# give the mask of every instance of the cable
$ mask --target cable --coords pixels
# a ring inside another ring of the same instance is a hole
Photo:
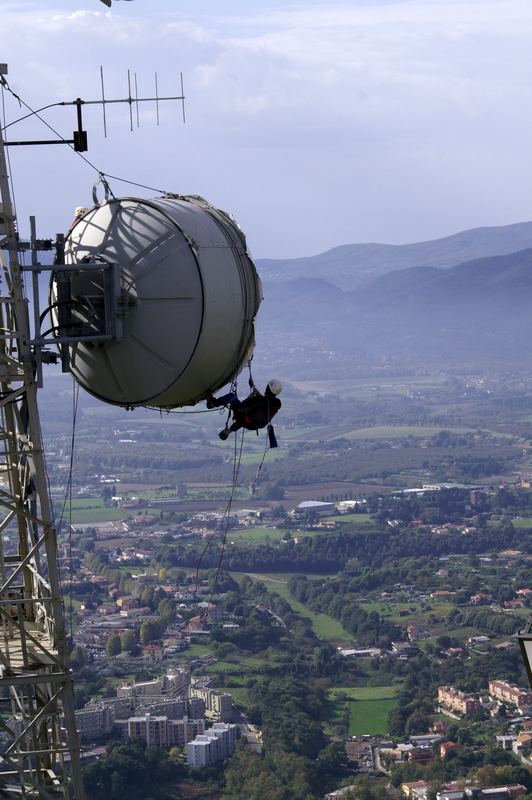
[[[42,107],[23,116],[9,123],[4,125],[2,129],[4,131],[10,127],[29,118],[30,117],[38,114],[43,111],[53,107],[63,106],[66,105],[64,102],[57,102],[55,103],[51,103]],[[9,91],[15,96],[12,90]],[[5,123],[5,117],[4,120]]]
[[[69,489],[69,520],[68,549],[70,582],[69,591],[69,623],[71,640],[73,640],[73,577],[74,573],[73,569],[72,546],[72,512],[73,466],[75,447],[75,436],[77,415],[79,399],[79,386],[72,375],[73,390],[72,407],[72,417],[73,421],[72,426],[71,454],[69,474],[70,474]]]
[[[13,208],[15,219],[17,218],[17,207],[14,188],[10,158],[9,147],[6,150],[6,157],[12,196],[13,198]],[[5,105],[5,88],[2,83],[2,120],[4,124],[6,120]]]
[[[101,179],[105,181],[105,177],[124,183],[164,194],[169,194],[164,190],[160,189],[143,184],[106,173],[101,170],[85,156],[79,151],[75,150],[74,146],[68,141],[49,123],[44,118],[40,116],[39,112],[58,104],[53,104],[46,106],[39,110],[35,110],[11,89],[7,81],[3,79],[2,84],[2,88],[7,90],[14,98],[30,112],[27,116],[20,119],[25,119],[30,116],[35,116],[61,141],[65,144],[100,176]],[[9,123],[6,128],[15,123]]]
[[[260,462],[253,482],[250,486],[250,494],[253,495],[265,460],[266,455],[269,449],[269,437],[267,429],[266,432],[266,436],[265,440],[266,442],[264,451]]]
[[[253,353],[249,358],[248,362],[247,367],[248,365],[249,376],[248,383],[251,390],[256,390],[256,386],[254,382],[252,374],[251,363],[253,359]]]
[[[73,570],[72,549],[72,486],[75,439],[79,401],[79,386],[73,378],[72,403],[72,425],[70,451],[69,471],[66,489],[60,516],[56,527],[59,535],[63,521],[67,502],[69,502],[69,520],[68,543],[70,584],[69,587],[69,619],[70,635],[73,639],[73,612],[72,589]]]
[[[39,115],[39,112],[31,108],[31,106],[27,103],[17,94],[11,88],[6,80],[4,80],[3,85],[8,92],[22,105],[30,112],[30,116],[33,115],[37,117],[58,139],[69,146],[71,150],[83,160],[100,175],[102,174],[100,170],[86,157],[80,152],[75,150],[74,146],[69,142],[49,123]]]
[[[170,414],[179,414],[183,415],[190,414],[198,414],[213,413],[218,409],[207,409],[192,411],[178,411],[174,409],[165,409],[154,406],[143,406],[148,410],[158,411],[162,415],[163,413]]]
[[[110,178],[114,180],[132,185],[141,188],[149,189],[151,191],[157,192],[161,194],[171,194],[164,190],[146,185],[133,181],[114,176],[104,172],[99,172],[100,175]]]
[[[237,457],[238,438],[235,434],[235,443],[233,463],[233,475],[230,495],[226,506],[222,516],[222,521],[224,521],[224,527],[222,537],[222,547],[214,582],[211,590],[209,602],[210,603],[217,583],[223,557],[226,542],[230,513],[236,489],[236,485],[241,463],[244,438],[244,428],[242,431],[240,450]],[[213,540],[220,531],[216,529],[208,538],[206,544],[201,553],[196,567],[195,580],[195,588],[196,594],[198,587],[199,572],[204,557],[208,550]]]
[[[229,501],[226,510],[225,525],[223,533],[219,559],[214,579],[209,598],[208,604],[211,604],[217,585],[221,569],[227,538],[231,508],[234,497],[238,475],[240,469],[245,429],[242,429],[241,442],[238,463],[234,471],[234,479],[233,486]],[[236,454],[237,438],[235,435],[235,452]]]

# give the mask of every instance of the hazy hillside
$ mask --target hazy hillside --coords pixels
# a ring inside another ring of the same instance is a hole
[[[279,260],[257,259],[257,266],[264,280],[289,280],[300,277],[311,278],[323,278],[346,290],[363,285],[376,276],[395,270],[418,266],[448,267],[478,258],[512,253],[532,246],[532,221],[497,227],[485,227],[465,231],[437,240],[401,245],[375,244],[355,244],[340,246],[319,255],[303,258]]]
[[[343,291],[331,283],[319,279],[265,282],[265,299],[260,316],[257,336],[261,352],[267,340],[265,357],[274,367],[276,358],[287,372],[330,375],[352,373],[353,369],[369,370],[411,367],[437,363],[443,366],[505,363],[517,365],[532,358],[532,248],[508,255],[475,260],[449,268],[419,267],[392,272],[376,279],[356,291]]]

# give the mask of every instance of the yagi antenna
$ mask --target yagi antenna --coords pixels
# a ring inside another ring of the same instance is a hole
[[[110,104],[128,103],[129,107],[130,130],[133,131],[133,106],[135,106],[136,128],[140,128],[140,120],[139,103],[155,102],[157,124],[159,127],[160,122],[159,109],[159,103],[165,101],[181,101],[182,109],[182,120],[185,124],[185,101],[183,75],[180,71],[180,86],[181,94],[173,96],[160,96],[158,89],[158,76],[155,71],[155,97],[139,97],[137,75],[134,71],[132,79],[131,70],[127,70],[128,96],[123,98],[108,99],[105,94],[105,85],[103,67],[100,66],[101,100],[85,100],[78,98],[73,101],[66,101],[50,104],[46,108],[58,106],[75,106],[77,111],[77,129],[73,133],[73,138],[69,140],[65,139],[21,141],[5,141],[4,146],[67,144],[73,145],[74,151],[83,152],[88,150],[87,132],[83,130],[82,107],[90,105],[101,105],[102,110],[104,137],[107,138],[107,127],[106,106]],[[6,128],[28,117],[26,116],[9,124]],[[134,97],[132,93],[132,84],[133,82]]]

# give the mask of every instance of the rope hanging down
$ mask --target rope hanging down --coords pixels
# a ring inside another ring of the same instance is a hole
[[[254,479],[252,483],[249,487],[250,495],[254,494],[256,487],[265,459],[267,453],[270,448],[269,431],[268,431],[266,435],[265,446],[262,457],[260,462]],[[270,428],[270,425],[267,426]]]
[[[229,498],[221,518],[222,535],[221,550],[214,581],[210,594],[209,603],[211,602],[218,580],[226,544],[230,515],[236,489],[241,463],[244,438],[244,431],[243,429],[240,441],[240,448],[238,448],[238,438],[235,434],[235,442],[233,462],[233,472],[231,489]],[[199,573],[203,560],[213,541],[219,532],[219,529],[213,532],[207,539],[207,541],[201,553],[196,567],[195,576],[195,586],[194,590],[197,595],[199,579]]]

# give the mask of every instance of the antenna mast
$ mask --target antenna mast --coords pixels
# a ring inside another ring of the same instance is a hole
[[[3,289],[0,298],[0,690],[0,796],[6,797],[86,800],[81,777],[79,739],[75,723],[72,679],[70,674],[57,557],[57,534],[52,514],[37,401],[36,361],[30,341],[28,305],[25,299],[18,255],[16,224],[9,186],[3,137],[0,129],[0,239],[6,237],[8,259],[0,249],[0,266],[3,273]],[[0,64],[0,82],[7,71],[6,64]]]
[[[105,98],[103,73],[100,69],[102,100],[77,100],[48,105],[76,106],[77,126],[72,139],[6,141],[0,125],[0,284],[4,290],[0,294],[0,787],[0,797],[38,800],[85,800],[80,764],[80,744],[77,732],[57,555],[57,535],[52,512],[37,399],[46,340],[39,334],[38,284],[37,276],[41,268],[36,259],[38,244],[32,219],[32,267],[34,296],[33,301],[36,320],[35,340],[31,336],[29,312],[18,254],[23,245],[19,240],[7,172],[6,146],[69,144],[79,153],[87,150],[87,133],[83,129],[82,106],[99,104],[102,108],[104,132],[107,136],[106,104],[127,103],[130,110],[130,126],[132,130],[134,104],[138,127],[140,102],[155,102],[158,123],[159,101],[180,100],[184,104],[183,82],[181,77],[181,96],[160,97],[155,74],[155,97],[138,97],[137,78],[134,74],[134,97],[131,92],[131,77],[128,70],[128,97],[115,99]],[[109,330],[73,337],[65,334],[61,341],[117,338],[116,320],[112,320]],[[106,296],[111,306],[118,300],[112,279],[118,265],[103,265],[112,272],[104,282],[111,294]],[[0,86],[7,87],[7,64],[0,64]],[[102,268],[101,263],[78,265],[77,270]],[[55,246],[59,257],[62,238],[58,234]],[[69,269],[60,263],[53,268],[57,273]],[[31,112],[10,125],[39,113]]]

